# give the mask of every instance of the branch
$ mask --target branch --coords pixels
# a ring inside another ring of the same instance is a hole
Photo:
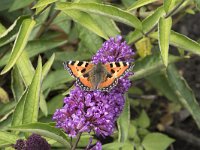
[[[80,133],[82,132],[78,133],[76,141],[71,150],[75,150],[77,146],[80,139],[82,133]]]
[[[200,148],[200,138],[197,137],[192,134],[187,132],[180,129],[169,126],[166,126],[165,128],[165,132],[177,138],[187,142]]]

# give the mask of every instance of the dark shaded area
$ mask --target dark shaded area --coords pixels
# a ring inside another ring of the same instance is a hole
[[[198,102],[200,102],[200,57],[194,54],[191,58],[177,64],[178,67],[189,85],[194,92],[195,96],[196,97]],[[198,41],[200,38],[200,13],[198,13],[194,15],[187,15],[179,22],[173,27],[173,31],[174,30],[189,37],[194,40]],[[183,121],[178,123],[174,125],[175,127],[183,130],[189,133],[191,133],[197,137],[200,138],[200,132],[194,121],[191,116]],[[175,150],[195,150],[200,149],[194,145],[191,144],[179,139],[176,139],[176,141],[173,145]]]

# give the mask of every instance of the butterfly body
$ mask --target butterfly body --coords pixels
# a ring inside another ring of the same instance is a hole
[[[104,64],[100,63],[96,64],[91,63],[93,62],[79,61],[67,61],[69,62],[65,62],[64,65],[65,69],[67,69],[71,75],[72,76],[76,78],[76,82],[83,90],[90,91],[96,90],[107,91],[111,90],[114,86],[116,86],[120,77],[125,75],[126,72],[131,71],[129,70],[133,67],[127,62],[112,62]]]

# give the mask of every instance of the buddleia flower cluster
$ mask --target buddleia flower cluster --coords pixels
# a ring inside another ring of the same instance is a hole
[[[64,98],[64,107],[60,109],[57,109],[52,118],[56,121],[56,126],[63,129],[70,137],[76,137],[78,133],[86,132],[90,133],[92,130],[98,136],[106,137],[112,134],[115,128],[115,122],[119,116],[123,109],[125,101],[124,94],[128,89],[131,85],[131,81],[127,78],[133,73],[128,73],[118,80],[118,85],[114,87],[111,91],[107,92],[97,91],[83,91],[77,86],[70,92],[69,96]],[[93,56],[92,61],[94,64],[112,62],[126,61],[127,62],[133,62],[133,57],[134,53],[132,49],[127,44],[125,41],[123,41],[121,36],[117,36],[116,38],[111,38],[103,43],[102,47],[97,51],[96,55]],[[97,142],[98,147],[102,146]]]
[[[19,139],[13,147],[17,150],[51,150],[51,148],[47,141],[39,135],[35,134],[31,134],[33,135],[29,136],[27,140]]]

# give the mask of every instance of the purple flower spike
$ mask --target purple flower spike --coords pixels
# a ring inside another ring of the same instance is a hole
[[[53,117],[53,120],[55,120],[57,124],[57,127],[62,128],[64,129],[67,134],[71,137],[75,137],[79,132],[90,132],[92,129],[97,135],[106,136],[110,135],[113,133],[114,129],[114,124],[116,120],[123,108],[124,102],[124,98],[122,94],[120,93],[114,93],[110,94],[106,93],[103,93],[99,91],[93,92],[89,92],[83,91],[78,87],[77,87],[73,90],[72,90],[69,96],[64,98],[64,102],[65,104],[63,108],[56,110],[56,111]]]
[[[27,140],[23,140],[21,139],[17,140],[16,144],[14,146],[15,149],[18,150],[50,150],[51,148],[49,144],[48,144],[46,140],[39,135],[35,134],[31,134],[33,135],[29,136]]]
[[[103,137],[111,135],[114,132],[115,122],[119,116],[122,111],[125,101],[124,94],[128,89],[131,85],[131,83],[128,77],[133,74],[131,72],[120,78],[119,78],[118,83],[110,92],[92,91],[84,91],[77,87],[69,93],[69,97],[64,97],[64,107],[55,111],[53,118],[56,122],[56,126],[63,129],[70,137],[75,137],[78,133],[83,132],[90,132],[93,130],[97,136],[103,136]],[[132,49],[127,45],[125,41],[122,41],[122,36],[118,36],[115,38],[111,38],[103,44],[101,48],[92,59],[92,62],[96,64],[99,62],[103,63],[123,61],[128,62],[132,62],[134,53]],[[101,147],[101,143],[97,141],[97,143],[93,150],[98,150],[102,149]]]
[[[134,54],[133,50],[127,44],[125,41],[122,41],[122,37],[120,36],[115,37],[117,38],[111,38],[107,41],[103,43],[102,48],[94,55],[92,59],[93,63],[97,64],[99,62],[103,63],[110,62],[116,62],[121,61],[132,62],[133,60],[133,58],[132,58]]]

